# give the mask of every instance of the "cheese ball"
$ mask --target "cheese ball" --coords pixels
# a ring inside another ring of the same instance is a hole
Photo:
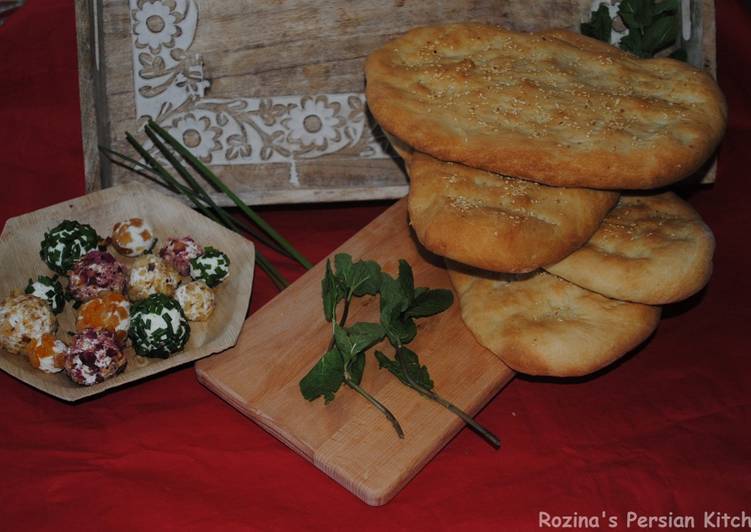
[[[111,242],[114,248],[121,254],[128,257],[134,257],[151,251],[156,242],[155,234],[151,225],[146,221],[140,218],[130,218],[132,219],[117,223],[113,227],[113,231],[111,237]]]
[[[68,348],[62,341],[57,339],[53,334],[44,334],[40,339],[34,340],[29,344],[28,353],[27,353],[29,361],[33,367],[47,373],[57,373],[63,370],[68,350]]]
[[[74,263],[89,252],[97,248],[100,239],[93,227],[73,220],[65,220],[57,226],[45,233],[40,250],[40,257],[51,269],[59,274],[64,274],[71,269]]]
[[[182,238],[169,238],[158,254],[167,262],[174,267],[182,276],[190,276],[190,261],[202,255],[204,250],[190,235]]]
[[[215,287],[229,276],[230,261],[227,255],[220,251],[210,246],[205,248],[204,253],[200,256],[190,261],[190,275],[195,280],[202,280],[210,287]]]
[[[68,275],[69,279],[68,290],[71,296],[79,302],[89,301],[104,292],[114,292],[121,293],[125,290],[127,275],[125,268],[108,252],[95,250],[88,253],[75,263]]]
[[[131,310],[131,325],[129,331],[129,336],[137,354],[144,356],[166,358],[171,354],[183,349],[190,336],[190,326],[178,302],[163,294],[153,294],[147,298],[134,304]]]
[[[57,329],[57,322],[53,313],[46,301],[31,295],[11,296],[0,303],[0,348],[14,354],[26,351],[31,341],[40,339],[44,334],[53,334]]]
[[[125,369],[127,362],[126,356],[119,345],[113,332],[105,329],[85,329],[74,336],[64,366],[67,375],[78,384],[89,386],[101,382],[114,376]]]
[[[90,300],[82,305],[78,312],[76,323],[76,330],[80,332],[86,329],[106,329],[114,332],[117,339],[122,345],[126,339],[130,321],[130,303],[122,294],[109,292]]]
[[[206,321],[214,311],[215,307],[215,297],[213,291],[202,281],[194,281],[189,283],[181,285],[177,290],[175,296],[183,311],[187,319],[191,321]]]
[[[35,282],[30,278],[24,293],[38,297],[46,301],[52,309],[53,313],[58,314],[63,311],[65,304],[65,298],[63,288],[56,276],[52,278],[46,276],[40,275]]]
[[[180,281],[179,275],[176,270],[162,259],[154,255],[146,255],[139,258],[132,264],[129,277],[128,288],[128,296],[131,301],[137,301],[145,299],[151,295],[156,294],[162,294],[172,297]]]

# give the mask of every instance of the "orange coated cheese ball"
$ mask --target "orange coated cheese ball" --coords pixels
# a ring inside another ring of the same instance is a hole
[[[154,230],[148,222],[140,218],[132,218],[114,225],[111,240],[113,246],[120,254],[130,257],[134,257],[149,252],[153,247],[156,242]]]
[[[122,294],[109,292],[87,302],[80,307],[76,322],[76,330],[80,332],[86,329],[106,329],[114,333],[119,342],[124,342],[127,336],[130,320],[130,303]]]
[[[44,334],[41,338],[33,340],[29,345],[27,355],[32,366],[46,373],[58,373],[64,368],[65,358],[68,352],[68,348],[62,341],[57,339],[53,334]]]

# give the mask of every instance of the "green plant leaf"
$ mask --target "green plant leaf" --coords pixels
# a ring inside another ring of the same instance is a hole
[[[427,317],[443,312],[451,306],[453,302],[453,294],[450,290],[444,289],[419,289],[414,292],[417,294],[412,303],[406,312],[406,316],[414,318]]]
[[[377,262],[371,261],[359,261],[353,264],[352,281],[352,287],[353,295],[358,297],[366,295],[375,295],[379,290],[381,282],[381,269]]]
[[[331,268],[330,260],[327,260],[326,264],[325,275],[321,282],[323,304],[324,314],[326,321],[331,322],[335,316],[336,307],[339,302],[343,298],[343,294]]]
[[[678,16],[673,16],[667,15],[657,19],[654,23],[646,29],[643,39],[642,46],[643,50],[651,55],[653,55],[660,50],[675,43],[679,30]]]
[[[342,356],[336,347],[334,347],[323,355],[316,364],[299,383],[300,389],[303,396],[306,400],[311,401],[323,396],[326,404],[334,399],[335,394],[344,382],[344,364]]]
[[[349,366],[349,370],[350,376],[353,382],[358,385],[361,384],[362,378],[364,372],[365,364],[365,352],[359,352],[350,362]]]
[[[610,42],[612,31],[612,21],[607,6],[601,4],[596,11],[593,11],[590,22],[582,23],[580,27],[581,34],[606,42]]]
[[[624,36],[620,41],[619,45],[622,49],[632,53],[640,57],[649,57],[649,54],[644,51],[642,47],[642,40],[641,33],[637,30],[633,31],[630,31],[628,35]]]
[[[356,296],[359,297],[367,294],[372,295],[376,294],[380,286],[381,278],[380,280],[381,271],[380,267],[375,261],[360,261],[353,263],[350,255],[346,254],[337,254],[334,258],[336,269],[336,276],[342,286],[346,297]]]
[[[648,27],[652,23],[653,15],[653,0],[622,0],[619,5],[619,14],[626,25],[631,31]]]
[[[334,337],[336,346],[342,355],[343,360],[345,365],[349,363],[354,357],[379,341],[384,337],[384,330],[380,324],[362,322],[345,329],[334,323]]]
[[[348,280],[351,276],[352,264],[352,259],[351,255],[345,253],[341,253],[334,256],[334,262],[337,278],[345,287],[349,285]]]
[[[405,374],[402,362],[406,368],[407,373],[414,383],[427,390],[433,390],[434,384],[425,365],[420,365],[419,359],[417,354],[407,348],[403,347],[398,349],[395,356],[395,360],[391,359],[379,351],[374,352],[380,368],[385,368],[406,385],[411,386],[412,384]]]
[[[414,298],[415,293],[413,272],[411,267],[406,260],[400,259],[399,261],[398,276],[398,280],[401,287],[403,296],[406,301],[406,305],[403,310],[403,311],[410,306]]]

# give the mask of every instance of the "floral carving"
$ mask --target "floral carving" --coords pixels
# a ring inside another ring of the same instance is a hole
[[[188,113],[173,120],[171,124],[171,133],[187,147],[192,151],[195,156],[205,162],[211,162],[212,158],[212,153],[221,149],[222,145],[219,141],[223,130],[219,127],[213,126],[209,117],[205,116],[197,117],[192,113]]]
[[[182,14],[177,12],[174,0],[140,0],[138,3],[139,9],[133,10],[134,25],[132,30],[135,37],[135,47],[140,48],[148,47],[152,54],[158,54],[163,46],[170,48],[174,46],[176,36],[180,35],[182,30],[178,24],[183,18]]]
[[[285,162],[292,163],[291,180],[295,160],[318,157],[334,153],[353,158],[387,158],[368,121],[363,94],[321,94],[227,99],[211,98],[210,85],[201,55],[190,50],[198,24],[197,0],[128,0],[130,5],[136,106],[139,121],[154,119],[180,140],[200,159],[210,164],[256,164]]]
[[[287,116],[280,122],[288,130],[287,141],[291,144],[299,145],[302,150],[306,152],[316,148],[326,150],[330,141],[339,142],[343,136],[341,130],[345,123],[344,117],[340,115],[341,105],[337,102],[329,102],[326,95],[320,95],[314,98],[308,95],[302,98],[299,105],[290,105]]]

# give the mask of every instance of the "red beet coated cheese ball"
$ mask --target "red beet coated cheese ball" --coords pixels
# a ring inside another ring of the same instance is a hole
[[[182,238],[169,238],[158,254],[167,262],[174,267],[182,276],[190,276],[190,261],[195,258],[203,254],[203,249],[190,235]]]
[[[101,382],[114,376],[125,369],[127,359],[116,339],[115,335],[112,331],[104,329],[86,329],[74,336],[65,361],[65,370],[70,379],[79,384],[89,386]]]
[[[69,274],[69,280],[68,289],[73,298],[81,302],[90,300],[105,292],[123,293],[126,286],[127,275],[124,267],[108,252],[94,250],[89,252],[76,262]]]

